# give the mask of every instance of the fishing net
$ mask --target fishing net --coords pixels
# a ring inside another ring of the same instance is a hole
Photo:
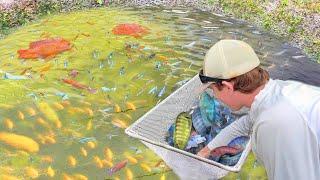
[[[166,141],[166,136],[168,129],[175,121],[178,114],[182,112],[190,110],[193,107],[197,105],[200,92],[198,90],[201,84],[201,83],[197,75],[188,82],[169,96],[126,129],[126,133],[130,136],[140,139],[143,143],[161,157],[172,170],[182,179],[197,179],[201,176],[201,179],[217,179],[227,175],[228,171],[236,172],[240,171],[241,167],[243,164],[250,151],[250,141],[249,141],[238,162],[235,166],[227,166],[216,162],[170,146]]]

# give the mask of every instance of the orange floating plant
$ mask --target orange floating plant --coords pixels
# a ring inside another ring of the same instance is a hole
[[[22,49],[18,50],[19,58],[26,59],[45,58],[51,58],[62,52],[66,51],[71,49],[71,45],[70,42],[64,39],[60,38],[51,38],[53,39],[38,40],[40,41],[31,42],[29,46],[29,49]]]
[[[147,28],[142,26],[138,24],[132,23],[126,23],[124,24],[118,24],[115,28],[114,26],[113,31],[112,29],[113,34],[118,35],[127,35],[132,36],[136,38],[140,37],[149,33],[148,29]]]

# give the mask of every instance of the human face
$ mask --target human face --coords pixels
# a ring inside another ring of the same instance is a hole
[[[231,82],[226,81],[222,81],[222,89],[220,90],[218,89],[217,84],[212,84],[208,87],[212,90],[215,97],[216,98],[225,104],[229,107],[234,111],[240,110],[242,107],[241,103],[240,105],[239,93],[235,92],[233,88],[233,83]]]

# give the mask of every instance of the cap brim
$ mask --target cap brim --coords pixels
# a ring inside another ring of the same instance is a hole
[[[212,84],[213,84],[213,82],[209,82],[205,84],[203,84],[198,88],[195,89],[195,93],[198,94],[202,93],[203,92]]]

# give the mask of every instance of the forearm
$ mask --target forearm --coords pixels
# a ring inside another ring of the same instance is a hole
[[[222,130],[207,146],[210,150],[214,149],[214,148],[227,145],[231,140],[239,136],[248,136],[251,128],[251,124],[248,116],[243,116]]]

